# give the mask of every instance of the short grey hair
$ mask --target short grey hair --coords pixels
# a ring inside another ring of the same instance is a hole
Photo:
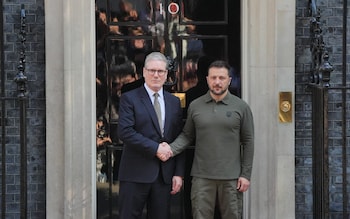
[[[146,56],[144,66],[146,67],[149,61],[162,61],[166,63],[166,69],[168,69],[168,61],[166,57],[162,53],[158,52],[153,52],[151,53]]]

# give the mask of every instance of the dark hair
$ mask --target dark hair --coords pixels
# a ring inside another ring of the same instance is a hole
[[[210,64],[208,69],[215,67],[216,68],[226,68],[229,73],[231,67],[230,66],[226,61],[221,60],[217,60],[215,61]]]

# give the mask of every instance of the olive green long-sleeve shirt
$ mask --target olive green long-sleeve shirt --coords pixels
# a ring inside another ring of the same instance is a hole
[[[254,151],[254,126],[252,113],[248,104],[239,98],[229,93],[224,98],[222,101],[216,102],[214,101],[208,93],[198,98],[191,103],[188,110],[186,122],[182,132],[173,143],[170,144],[174,154],[178,154],[195,141],[195,151],[191,174],[193,176],[210,179],[220,179],[224,180],[235,179],[239,177],[243,177],[250,180],[251,175]]]

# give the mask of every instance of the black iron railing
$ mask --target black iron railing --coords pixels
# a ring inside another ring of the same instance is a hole
[[[19,36],[21,44],[19,54],[18,74],[16,76],[14,80],[17,83],[18,99],[20,107],[20,153],[21,157],[20,162],[20,183],[21,181],[20,188],[20,211],[21,219],[27,218],[27,136],[26,132],[27,104],[27,94],[26,96],[27,90],[26,84],[27,82],[27,78],[25,74],[26,54],[25,55],[26,47],[25,43],[26,41],[26,15],[25,10],[23,4],[21,10],[20,16],[21,14],[21,28]]]
[[[333,71],[333,67],[329,61],[329,55],[324,42],[320,18],[321,18],[320,11],[317,7],[315,0],[309,0],[309,10],[311,18],[310,27],[310,36],[311,42],[310,46],[312,58],[312,62],[308,86],[308,90],[311,91],[312,99],[312,144],[313,174],[313,214],[315,219],[340,218],[349,219],[348,203],[347,160],[347,120],[346,116],[347,112],[347,94],[350,90],[350,87],[347,87],[346,76],[347,69],[346,64],[347,49],[346,48],[347,37],[346,33],[347,21],[347,1],[344,1],[343,24],[344,29],[343,34],[343,54],[342,85],[330,85],[331,72]],[[334,184],[334,180],[330,179],[339,177],[343,178],[341,184],[342,210],[336,207],[335,201],[331,197],[331,188]],[[337,147],[341,149],[341,173],[336,172],[329,160],[337,159],[332,157],[336,155],[330,154],[330,148],[335,146],[333,139],[337,139]],[[334,136],[334,124],[337,123],[341,126],[340,136]],[[336,111],[332,106],[338,106]]]
[[[17,101],[19,109],[19,126],[20,134],[19,132],[20,152],[20,218],[23,219],[27,218],[27,136],[26,132],[27,104],[27,78],[25,72],[25,54],[26,48],[25,44],[26,40],[26,14],[23,4],[20,11],[20,23],[21,21],[20,31],[18,35],[20,43],[19,48],[19,63],[17,67],[18,72],[13,81],[17,84],[17,97],[6,97],[4,54],[4,36],[2,30],[0,34],[1,52],[1,155],[2,160],[1,165],[2,169],[1,176],[2,174],[1,185],[1,218],[3,219],[7,218],[7,201],[6,197],[7,191],[6,189],[7,185],[7,156],[6,145],[7,131],[6,131],[8,119],[6,113],[7,110],[6,101]],[[0,24],[3,28],[3,16],[0,16]]]

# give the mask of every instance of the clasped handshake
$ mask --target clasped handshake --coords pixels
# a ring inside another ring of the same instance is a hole
[[[158,148],[156,156],[162,161],[164,162],[166,161],[173,156],[173,153],[169,144],[165,142],[161,142],[163,143],[160,143]]]

